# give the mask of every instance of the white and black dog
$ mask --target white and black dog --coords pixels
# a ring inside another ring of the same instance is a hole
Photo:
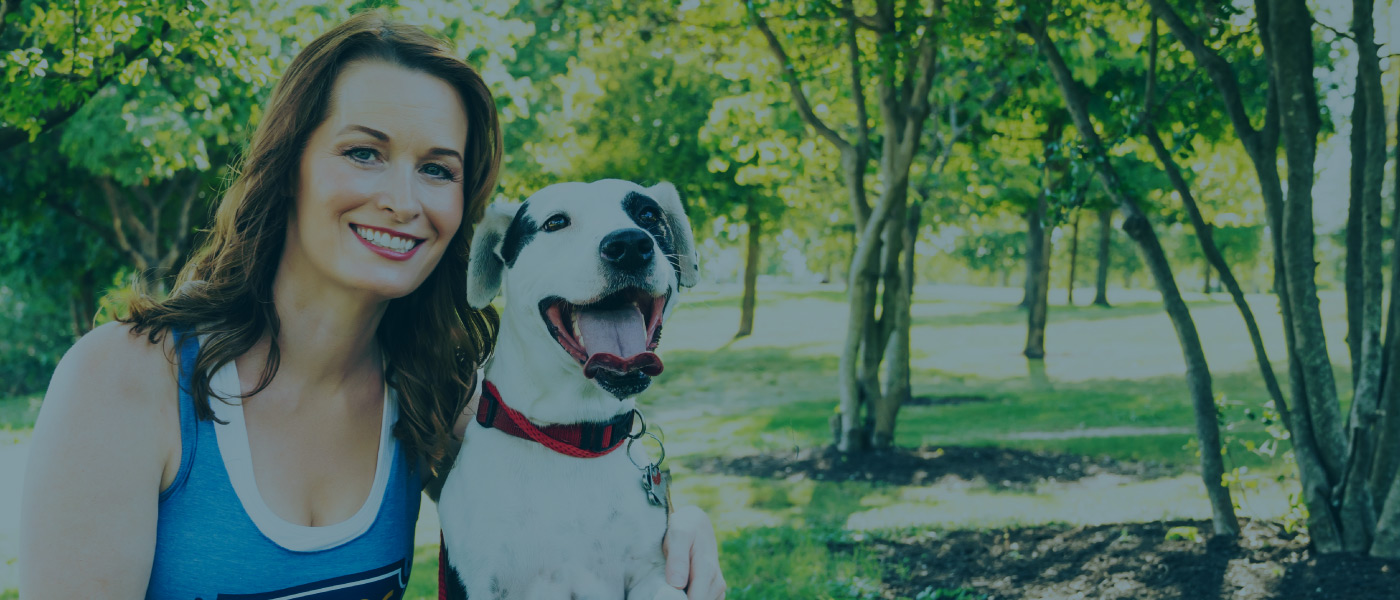
[[[473,307],[484,308],[504,289],[507,301],[494,354],[487,364],[480,403],[437,505],[449,559],[471,600],[683,599],[685,594],[665,584],[661,543],[669,518],[665,504],[643,480],[660,482],[641,444],[625,444],[633,427],[635,397],[663,368],[653,351],[680,287],[694,287],[698,277],[698,262],[690,226],[675,188],[667,182],[647,188],[618,179],[587,183],[563,183],[542,189],[520,205],[492,205],[475,231],[470,253],[468,300]]]

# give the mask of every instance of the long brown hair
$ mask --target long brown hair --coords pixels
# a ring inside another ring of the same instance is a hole
[[[493,97],[479,74],[439,41],[415,27],[390,22],[378,11],[361,12],[310,43],[295,57],[271,95],[267,110],[243,158],[242,167],[223,197],[206,240],[179,274],[175,293],[161,301],[143,295],[132,303],[127,321],[156,344],[167,331],[207,335],[194,366],[190,389],[199,419],[214,419],[209,403],[211,374],[250,349],[266,333],[272,344],[257,388],[243,397],[263,391],[278,371],[280,322],[272,300],[273,282],[283,249],[302,152],[313,130],[327,118],[337,75],[350,63],[359,60],[381,60],[438,77],[454,87],[464,103],[468,121],[465,159],[463,221],[436,268],[414,292],[390,302],[375,335],[387,358],[385,378],[402,397],[395,433],[415,457],[435,470],[443,463],[452,427],[470,394],[474,369],[492,349],[500,319],[493,308],[476,311],[467,304],[466,277],[471,233],[496,185],[502,154],[502,138]]]

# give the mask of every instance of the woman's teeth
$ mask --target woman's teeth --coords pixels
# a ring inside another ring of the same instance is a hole
[[[405,252],[413,248],[416,244],[415,240],[400,237],[389,234],[382,231],[359,227],[354,228],[358,235],[367,241],[377,246],[397,252]]]

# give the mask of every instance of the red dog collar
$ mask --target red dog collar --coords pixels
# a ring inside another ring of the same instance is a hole
[[[497,429],[513,436],[537,442],[559,453],[578,458],[593,458],[605,455],[617,449],[630,435],[636,411],[631,411],[604,422],[539,427],[532,423],[522,414],[506,405],[501,399],[498,391],[490,381],[484,381],[482,394],[476,413],[476,421],[484,427]]]

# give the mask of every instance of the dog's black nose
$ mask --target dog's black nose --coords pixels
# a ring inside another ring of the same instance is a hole
[[[654,245],[650,236],[645,232],[639,229],[622,229],[611,233],[603,239],[600,245],[600,254],[605,261],[623,270],[638,270],[649,265],[654,255]]]

